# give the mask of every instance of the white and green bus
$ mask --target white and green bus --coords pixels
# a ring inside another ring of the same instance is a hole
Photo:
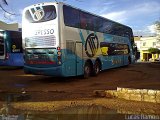
[[[105,18],[65,4],[61,2],[51,2],[47,3],[42,3],[33,5],[28,7],[24,9],[23,13],[22,24],[22,32],[24,55],[24,62],[25,60],[24,69],[25,73],[37,74],[53,76],[65,76],[63,77],[71,76],[75,76],[84,75],[86,78],[92,75],[98,75],[100,71],[108,69],[122,66],[134,63],[135,57],[133,50],[133,45],[134,43],[132,29],[129,27]]]

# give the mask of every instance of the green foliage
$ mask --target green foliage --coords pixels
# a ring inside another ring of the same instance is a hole
[[[160,21],[157,21],[153,24],[155,24],[155,28],[157,33],[157,35],[159,39],[160,42]]]
[[[156,21],[155,23],[157,31],[158,30],[160,30],[160,21]]]
[[[149,53],[156,54],[160,54],[160,50],[157,48],[150,48],[148,49]]]
[[[157,41],[160,42],[160,21],[156,21],[155,23],[155,27],[157,36]]]

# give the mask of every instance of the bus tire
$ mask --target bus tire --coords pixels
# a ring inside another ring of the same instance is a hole
[[[86,62],[84,68],[84,78],[89,78],[91,74],[92,69],[91,71],[91,64],[88,62]]]
[[[99,61],[96,61],[94,65],[93,71],[93,75],[96,76],[100,73],[101,66]]]

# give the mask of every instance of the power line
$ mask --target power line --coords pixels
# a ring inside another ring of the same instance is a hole
[[[8,5],[7,1],[5,0],[1,0],[5,3],[4,4]]]
[[[5,12],[11,15],[17,15],[14,13],[9,12],[3,8],[1,4],[0,3],[0,8]]]

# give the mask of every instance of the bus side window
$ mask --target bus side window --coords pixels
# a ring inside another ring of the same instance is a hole
[[[14,31],[13,33],[12,31],[10,32],[11,38],[11,49],[13,53],[22,53],[22,36],[21,32],[15,31],[17,32]]]
[[[79,10],[73,8],[65,5],[63,7],[64,18],[64,22],[66,26],[74,27],[79,28],[80,23],[79,18]]]
[[[80,20],[81,26],[79,26],[83,29],[91,30],[94,31],[94,21],[95,17],[92,15],[81,11],[80,14]]]
[[[86,20],[85,15],[81,13],[80,16],[80,22],[81,20],[80,24],[81,22],[80,26],[83,30],[84,29],[87,27],[87,23]]]

